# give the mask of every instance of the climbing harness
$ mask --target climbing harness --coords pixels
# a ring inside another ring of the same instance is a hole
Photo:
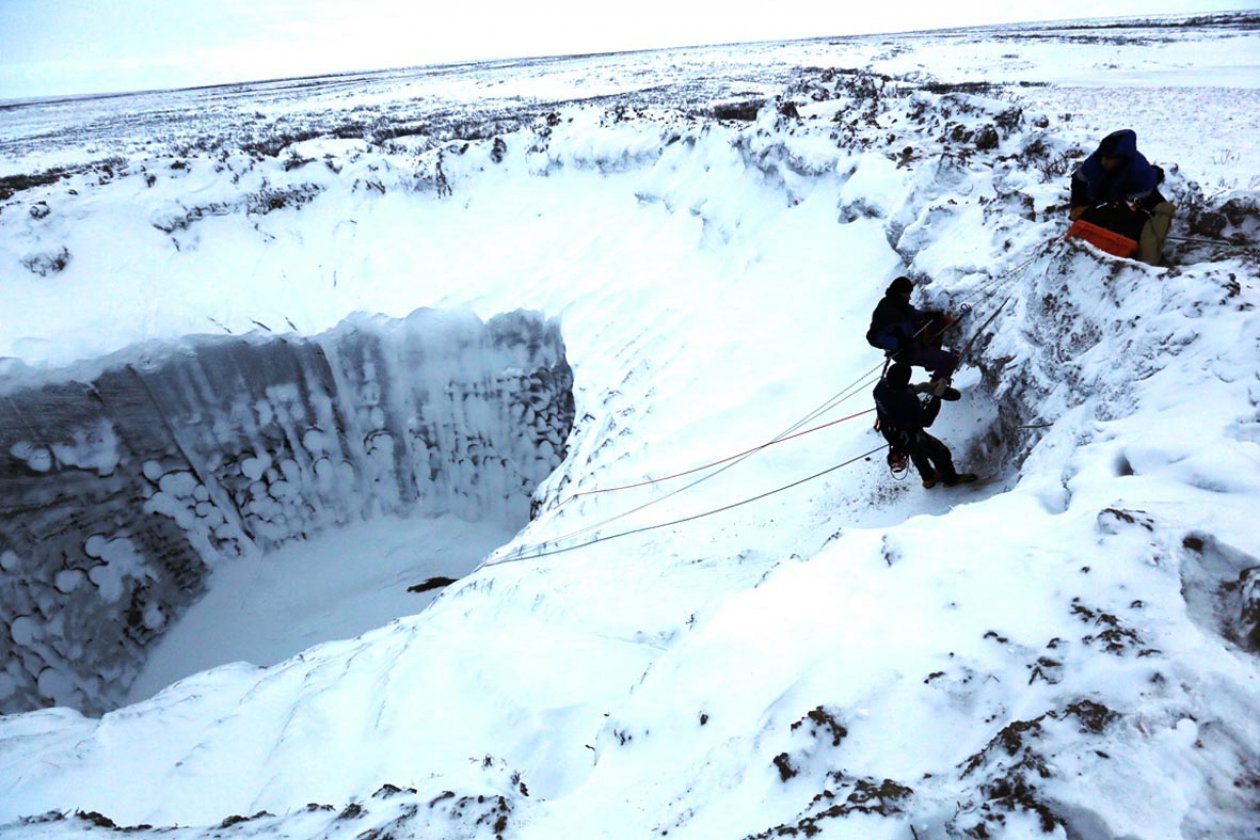
[[[894,479],[899,481],[904,479],[908,473],[910,465],[908,455],[904,452],[890,446],[886,458],[891,474]]]

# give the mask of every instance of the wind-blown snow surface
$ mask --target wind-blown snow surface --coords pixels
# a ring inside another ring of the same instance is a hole
[[[1062,242],[1067,173],[1105,129],[1152,117],[1147,102],[1190,101],[1228,115],[1209,142],[1187,117],[1138,136],[1170,175],[1164,191],[1180,206],[1175,235],[1255,238],[1254,143],[1238,118],[1254,107],[1256,36],[1241,25],[1055,31],[1054,52],[1020,32],[886,38],[891,58],[869,55],[870,41],[811,46],[819,68],[799,71],[745,123],[661,107],[626,83],[617,102],[566,106],[508,130],[472,120],[460,141],[420,134],[386,143],[306,138],[274,158],[227,145],[204,155],[142,156],[16,192],[0,217],[9,376],[39,379],[44,368],[114,351],[137,339],[290,322],[313,334],[358,309],[400,317],[419,306],[468,306],[483,317],[524,307],[560,317],[577,407],[565,461],[540,490],[541,516],[420,614],[264,669],[232,664],[181,681],[153,698],[94,719],[62,707],[0,719],[0,833],[40,837],[109,831],[112,825],[190,826],[163,834],[240,836],[691,837],[1253,837],[1260,822],[1260,688],[1256,656],[1260,566],[1260,337],[1254,252],[1170,242],[1176,265],[1156,270]],[[870,310],[890,278],[905,271],[920,281],[919,303],[971,309],[955,345],[995,312],[957,380],[966,397],[947,407],[935,430],[988,484],[950,490],[892,481],[877,454],[785,492],[705,518],[631,534],[747,500],[878,448],[868,415],[773,446],[679,493],[703,474],[610,494],[571,496],[674,473],[765,442],[807,416],[811,427],[863,409],[879,357],[862,340]],[[1019,87],[1021,61],[1033,82],[1066,62],[1134,79],[1173,53],[1184,66],[1163,96],[1101,89],[1090,113],[1078,88]],[[664,53],[630,60],[685,88],[688,76]],[[1236,69],[1227,91],[1210,83],[1220,63]],[[1218,141],[1239,157],[1205,158]],[[1005,42],[999,61],[978,46]]]

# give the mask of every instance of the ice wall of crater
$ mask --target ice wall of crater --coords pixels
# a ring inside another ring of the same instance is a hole
[[[204,591],[206,576],[215,564],[376,515],[453,515],[520,526],[529,520],[532,490],[560,463],[573,418],[572,377],[557,324],[525,311],[501,315],[484,324],[473,315],[419,310],[403,320],[358,315],[317,338],[266,336],[188,338],[180,344],[132,348],[83,368],[8,386],[0,398],[0,639],[5,657],[0,677],[0,712],[8,713],[58,704],[95,714],[121,703],[153,640]]]

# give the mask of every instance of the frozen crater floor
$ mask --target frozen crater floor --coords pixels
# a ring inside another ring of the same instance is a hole
[[[290,543],[265,556],[241,558],[218,566],[205,581],[206,591],[151,648],[129,694],[128,703],[143,700],[180,679],[217,666],[240,661],[259,666],[272,665],[319,643],[351,638],[422,610],[443,589],[443,582],[460,578],[478,565],[482,558],[514,537],[515,529],[493,522],[468,522],[449,514],[441,517],[401,519],[385,516],[370,521],[345,525],[303,541]],[[427,584],[434,587],[413,592]]]

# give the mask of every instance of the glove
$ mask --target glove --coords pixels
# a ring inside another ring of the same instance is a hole
[[[1081,205],[1071,208],[1069,215],[1070,220],[1075,221],[1080,219],[1087,211],[1089,207]]]

